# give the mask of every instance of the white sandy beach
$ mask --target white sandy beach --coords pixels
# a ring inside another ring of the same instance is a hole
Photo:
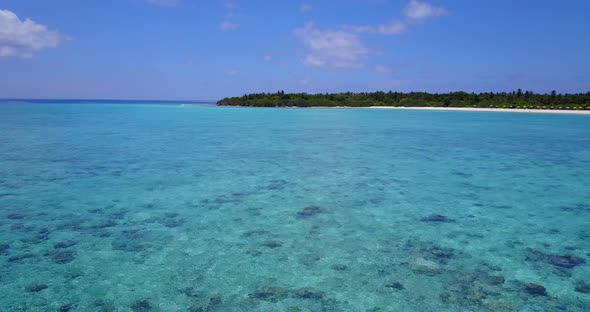
[[[431,110],[454,111],[469,111],[492,112],[501,112],[524,113],[537,113],[560,114],[571,114],[590,115],[590,110],[554,110],[532,109],[517,109],[495,108],[482,108],[442,107],[404,107],[382,106],[372,106],[369,108],[376,109],[388,109],[411,110]]]
[[[308,107],[290,106],[257,107],[253,106],[220,105],[223,107],[236,107],[267,108],[296,109],[382,109],[405,110],[427,110],[450,111],[465,111],[488,112],[497,112],[520,113],[533,113],[556,114],[567,114],[590,115],[590,110],[560,110],[538,109],[521,109],[499,108],[481,108],[459,107],[408,107],[386,106],[372,106],[360,107],[338,106],[312,106]],[[181,106],[200,106],[203,104],[182,104]]]

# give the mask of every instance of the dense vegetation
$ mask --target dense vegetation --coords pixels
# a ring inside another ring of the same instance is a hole
[[[563,109],[586,110],[590,109],[590,92],[574,94],[558,94],[554,91],[549,94],[536,94],[530,91],[523,92],[520,88],[518,91],[497,93],[492,92],[478,93],[455,92],[440,94],[434,94],[423,92],[412,92],[408,93],[396,92],[347,93],[329,94],[310,94],[302,93],[288,94],[281,91],[274,93],[267,93],[247,94],[241,97],[226,98],[219,101],[217,105],[270,107],[335,107],[339,106],[352,107],[385,106],[428,107],[469,107],[492,108],[516,108],[539,109]]]

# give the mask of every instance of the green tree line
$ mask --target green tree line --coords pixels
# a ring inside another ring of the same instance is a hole
[[[571,94],[558,94],[554,91],[548,94],[539,94],[529,91],[518,90],[513,92],[494,92],[472,93],[461,92],[439,93],[413,92],[406,93],[400,92],[386,92],[348,93],[324,94],[288,93],[281,91],[274,93],[257,93],[249,94],[239,97],[228,97],[217,102],[218,105],[264,107],[366,107],[373,106],[438,107],[461,107],[496,108],[550,109],[579,110],[590,110],[590,92]]]

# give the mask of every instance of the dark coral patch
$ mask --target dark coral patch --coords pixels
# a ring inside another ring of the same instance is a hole
[[[68,250],[64,251],[60,251],[54,254],[53,254],[52,258],[55,263],[61,264],[65,264],[73,261],[74,260],[76,255],[74,251]]]
[[[526,293],[536,296],[546,296],[547,294],[545,287],[541,285],[534,283],[528,283],[523,285],[523,288]]]
[[[262,243],[262,245],[266,247],[274,249],[275,248],[282,247],[282,242],[274,240],[268,240]]]
[[[253,230],[245,232],[240,236],[244,237],[248,237],[264,235],[270,234],[270,232],[266,230],[261,229],[259,230]]]
[[[24,254],[15,255],[8,258],[8,262],[20,262],[24,260],[30,259],[35,257],[35,255],[30,253],[22,253]]]
[[[68,312],[76,308],[76,304],[70,303],[66,304],[64,304],[60,306],[57,310],[57,312]]]
[[[587,283],[583,281],[581,281],[576,284],[575,291],[580,292],[578,293],[590,294],[590,284]]]
[[[569,254],[565,255],[556,255],[546,254],[540,251],[533,249],[529,248],[525,251],[527,251],[526,258],[527,261],[536,262],[543,262],[551,264],[559,268],[571,269],[586,262],[586,260],[577,256]]]
[[[320,291],[318,291],[308,288],[302,288],[295,290],[293,294],[296,298],[303,299],[313,299],[318,300],[323,298],[324,297],[324,293]]]
[[[10,245],[8,244],[0,244],[0,255],[7,255],[9,253]]]
[[[438,222],[442,223],[447,222],[452,222],[455,220],[450,219],[447,217],[443,215],[437,214],[433,214],[431,215],[420,219],[420,221],[425,222]]]
[[[7,219],[15,220],[19,220],[25,218],[25,215],[21,213],[15,212],[7,215],[6,216]]]
[[[385,287],[397,290],[403,290],[405,289],[404,285],[399,282],[393,282],[386,284]]]
[[[133,312],[147,312],[152,311],[153,307],[151,303],[148,299],[142,299],[134,302],[131,308]]]
[[[424,259],[432,260],[440,264],[446,264],[454,255],[454,251],[451,249],[443,248],[436,246],[432,246],[432,247],[421,250],[424,255]]]
[[[171,228],[177,227],[183,224],[184,222],[184,220],[183,219],[175,218],[164,218],[160,220],[160,223],[166,227]]]
[[[54,244],[54,248],[57,249],[63,249],[67,248],[72,247],[78,244],[78,241],[76,240],[67,240],[65,241],[64,241]]]
[[[332,265],[331,268],[336,271],[346,271],[350,268],[348,266],[341,264],[334,264],[336,265]]]
[[[562,255],[564,256],[556,255],[551,255],[553,256],[549,256],[549,262],[555,266],[565,268],[572,268],[581,264],[585,263],[585,260],[576,256],[572,255]]]
[[[297,212],[297,216],[300,218],[308,218],[316,215],[322,212],[322,210],[320,207],[311,205],[313,206],[308,206],[302,209],[301,211]]]
[[[272,180],[267,187],[267,189],[272,190],[281,190],[285,189],[288,183],[287,181],[283,180]]]
[[[44,241],[49,239],[49,229],[45,228],[39,230],[36,236],[36,239],[40,241]]]
[[[48,285],[41,283],[35,283],[26,287],[25,290],[28,292],[34,293],[39,292],[48,288]]]
[[[259,288],[254,292],[248,295],[250,298],[255,299],[266,301],[276,302],[277,300],[281,300],[286,298],[288,294],[288,290],[278,287],[268,286],[264,286]]]

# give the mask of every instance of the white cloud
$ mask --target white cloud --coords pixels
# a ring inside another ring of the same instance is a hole
[[[314,67],[333,68],[354,68],[360,66],[360,60],[367,55],[369,51],[354,33],[344,31],[324,30],[319,30],[311,23],[307,23],[301,28],[295,29],[295,34],[302,42],[307,51],[304,61],[307,65]]]
[[[222,21],[220,25],[220,30],[223,31],[227,31],[236,30],[241,26],[239,25],[241,24],[228,21]]]
[[[0,10],[0,57],[15,57],[30,58],[36,52],[46,48],[53,48],[58,46],[65,38],[61,36],[58,32],[48,30],[45,25],[39,24],[30,19],[20,20],[16,14],[8,10]]]
[[[307,23],[303,27],[295,29],[295,34],[301,41],[306,49],[306,55],[304,59],[304,63],[309,66],[321,68],[355,68],[361,66],[361,60],[369,54],[369,50],[364,45],[359,38],[362,34],[395,35],[404,33],[412,26],[430,17],[445,15],[448,11],[442,7],[437,7],[424,2],[420,2],[416,0],[410,0],[403,12],[403,17],[395,19],[388,23],[381,24],[359,25],[341,25],[338,30],[324,30],[318,29],[311,23]],[[378,65],[375,69],[376,72],[383,73],[391,73],[391,69],[383,65]],[[374,50],[372,54],[378,54]]]
[[[358,33],[366,33],[375,34],[390,35],[401,34],[407,30],[407,24],[403,22],[397,20],[393,20],[393,21],[387,24],[367,25],[357,26],[359,25],[342,25],[341,27],[346,30]]]
[[[388,74],[390,74],[392,71],[391,67],[388,67],[390,66],[379,64],[381,65],[376,65],[374,69],[377,73]]]
[[[440,7],[436,7],[424,2],[420,2],[416,0],[411,0],[409,4],[404,8],[404,14],[408,19],[413,20],[419,21],[430,17],[446,15],[447,11],[445,8]]]
[[[301,5],[300,10],[302,13],[306,13],[311,11],[314,8],[310,5],[305,3]]]
[[[272,59],[272,56],[268,55],[265,55],[263,59],[268,62],[269,61],[273,60]]]
[[[239,74],[239,71],[234,69],[231,69],[226,71],[226,75],[231,76],[235,76]]]

